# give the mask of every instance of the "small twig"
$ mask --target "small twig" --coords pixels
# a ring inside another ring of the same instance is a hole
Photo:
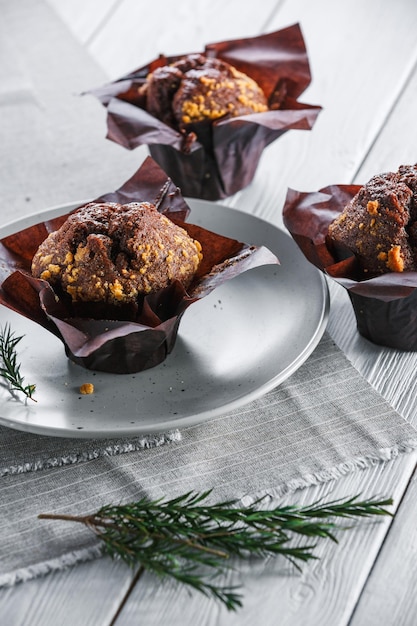
[[[9,324],[6,324],[4,328],[0,332],[0,376],[6,380],[8,388],[13,397],[15,397],[15,392],[21,392],[29,399],[36,401],[33,395],[36,389],[36,385],[32,384],[24,385],[24,378],[20,372],[20,365],[17,358],[16,346],[24,336],[16,337],[12,331]]]

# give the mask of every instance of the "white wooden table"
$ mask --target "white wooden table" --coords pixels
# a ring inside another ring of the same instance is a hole
[[[155,0],[146,3],[135,0],[19,0],[13,13],[8,6],[6,27],[11,37],[18,36],[26,17],[33,21],[35,38],[25,45],[35,48],[43,19],[78,49],[77,62],[84,57],[96,61],[106,77],[113,79],[150,60],[160,52],[181,53],[200,49],[208,42],[269,32],[299,21],[306,41],[314,80],[300,100],[325,107],[312,132],[290,132],[266,150],[252,186],[224,202],[278,224],[287,187],[308,191],[333,183],[364,183],[374,174],[417,162],[417,4],[415,0],[315,0],[210,0]],[[244,608],[234,615],[196,593],[191,596],[169,583],[162,585],[146,574],[131,588],[132,573],[123,565],[104,558],[0,591],[0,623],[6,626],[88,625],[181,624],[331,626],[413,625],[417,623],[417,595],[414,590],[417,571],[417,483],[415,470],[417,455],[413,453],[324,485],[294,494],[293,502],[325,496],[339,498],[361,492],[364,497],[381,494],[395,498],[396,515],[377,524],[363,523],[340,537],[340,544],[319,543],[317,552],[321,559],[304,566],[302,574],[290,575],[286,563],[280,559],[257,565],[244,565],[228,582],[243,584]],[[331,285],[330,333],[355,366],[402,415],[417,427],[417,354],[401,354],[369,344],[357,335],[350,305],[343,290]],[[49,190],[50,205],[75,199],[62,197],[58,188]],[[134,160],[143,156],[120,151],[120,159],[133,171]],[[85,172],[73,168],[74,188],[84,185]],[[18,164],[10,164],[10,171],[18,174]],[[35,201],[30,210],[45,208]],[[28,210],[21,202],[21,214]],[[3,9],[11,1],[2,0]],[[48,159],[41,151],[38,159]]]

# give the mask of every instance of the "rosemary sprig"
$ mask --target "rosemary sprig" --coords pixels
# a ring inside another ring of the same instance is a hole
[[[317,558],[313,552],[316,545],[311,543],[301,546],[288,545],[294,535],[302,535],[309,538],[327,538],[337,542],[334,531],[348,527],[337,525],[332,518],[350,519],[375,516],[392,515],[384,508],[392,504],[392,499],[377,499],[359,500],[357,496],[344,500],[337,500],[323,504],[319,502],[308,506],[279,506],[272,509],[261,508],[262,499],[242,508],[235,499],[210,505],[205,502],[212,490],[201,493],[190,492],[173,499],[152,500],[145,498],[127,505],[108,505],[99,509],[97,513],[83,516],[40,514],[38,518],[79,522],[91,529],[103,542],[103,550],[113,558],[120,558],[132,567],[138,565],[163,577],[171,577],[210,597],[218,598],[229,610],[235,610],[243,604],[236,587],[227,587],[216,584],[215,578],[226,571],[230,557],[248,558],[282,554],[299,568],[298,563]]]
[[[7,323],[0,331],[0,376],[6,380],[10,392],[14,396],[16,392],[21,392],[28,398],[36,402],[36,400],[33,396],[37,385],[32,384],[24,385],[24,378],[20,372],[20,365],[17,358],[16,346],[24,336],[16,336]]]

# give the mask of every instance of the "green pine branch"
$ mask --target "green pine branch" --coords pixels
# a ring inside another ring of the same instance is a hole
[[[146,498],[126,505],[106,505],[93,514],[82,516],[42,514],[38,518],[79,522],[91,529],[102,542],[104,551],[113,558],[120,558],[132,567],[141,566],[163,578],[170,577],[208,596],[218,599],[230,610],[236,610],[243,603],[237,588],[218,585],[215,579],[230,567],[230,558],[235,557],[243,559],[255,556],[259,558],[282,555],[299,567],[298,563],[315,559],[314,551],[316,544],[311,542],[301,546],[289,546],[293,536],[300,535],[313,540],[324,538],[337,542],[335,531],[349,526],[337,524],[336,519],[349,520],[357,518],[391,515],[386,507],[392,504],[392,499],[377,499],[359,500],[358,496],[343,500],[337,500],[323,504],[319,502],[308,506],[279,506],[270,510],[262,507],[262,499],[244,507],[234,500],[211,504],[205,503],[211,491],[200,493],[190,492],[173,499],[150,500]]]
[[[12,332],[9,324],[6,324],[4,328],[0,329],[0,375],[6,382],[10,392],[14,397],[16,392],[23,393],[27,398],[37,402],[33,396],[37,385],[32,384],[26,385],[20,371],[20,364],[17,357],[16,346],[24,336],[17,336]]]

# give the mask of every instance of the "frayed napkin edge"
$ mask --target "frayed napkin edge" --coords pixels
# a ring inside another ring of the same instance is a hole
[[[402,443],[392,447],[381,448],[377,452],[353,458],[338,465],[316,472],[306,474],[296,479],[291,480],[286,483],[253,495],[244,495],[240,501],[243,506],[247,506],[261,497],[268,496],[274,500],[294,491],[335,480],[359,470],[364,470],[379,464],[394,461],[401,453],[411,453],[417,449],[417,440],[407,440]],[[102,544],[96,544],[91,547],[76,551],[71,551],[49,560],[18,569],[0,576],[0,588],[12,587],[17,584],[36,579],[54,572],[63,571],[77,564],[97,559],[104,556]]]
[[[9,588],[14,586],[19,583],[22,583],[43,577],[51,573],[56,572],[63,571],[75,565],[90,561],[95,560],[103,556],[102,546],[98,544],[90,547],[66,553],[58,557],[23,568],[18,569],[10,573],[0,576],[0,588]]]
[[[297,490],[304,489],[339,479],[358,470],[365,470],[380,464],[394,461],[400,454],[411,453],[417,450],[417,440],[411,439],[391,447],[380,448],[376,452],[354,457],[330,468],[323,469],[319,471],[305,474],[286,482],[271,489],[267,489],[253,497],[251,496],[245,496],[240,500],[244,506],[248,506],[252,502],[261,497],[269,496],[274,499],[282,497]]]
[[[0,477],[53,468],[90,461],[97,458],[115,455],[157,447],[182,440],[182,435],[180,431],[176,429],[170,432],[159,434],[147,435],[135,440],[130,439],[125,442],[112,443],[101,448],[97,446],[91,449],[80,452],[73,452],[61,457],[53,457],[2,468],[0,470]]]

